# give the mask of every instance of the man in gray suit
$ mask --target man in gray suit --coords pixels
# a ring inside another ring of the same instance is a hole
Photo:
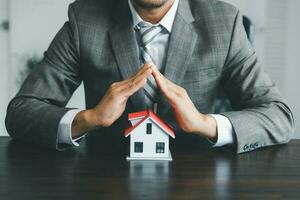
[[[6,120],[7,129],[12,137],[28,142],[56,149],[62,149],[79,145],[79,141],[87,132],[100,135],[103,140],[107,138],[121,139],[128,113],[157,105],[157,113],[175,128],[178,136],[176,142],[182,140],[199,145],[201,141],[216,147],[229,146],[238,153],[246,152],[259,148],[288,142],[292,136],[294,123],[292,113],[269,77],[264,73],[246,36],[243,26],[241,13],[234,7],[226,3],[214,0],[78,0],[69,6],[69,19],[58,33],[45,53],[43,60],[29,76],[16,96],[9,105]],[[84,84],[87,110],[64,108],[72,94],[82,81]],[[213,106],[218,92],[223,92],[228,96],[234,111],[214,114]]]

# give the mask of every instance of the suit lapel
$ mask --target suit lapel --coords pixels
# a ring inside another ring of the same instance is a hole
[[[129,7],[127,1],[121,0],[123,1],[118,2],[115,12],[115,17],[117,21],[114,27],[109,30],[109,34],[112,47],[117,63],[118,67],[123,79],[125,79],[134,74],[140,68],[140,63],[137,46],[138,47],[133,28],[132,19]],[[146,104],[143,91],[139,90],[138,92],[133,95],[130,99],[134,106],[136,110],[142,110],[146,108]]]
[[[180,85],[187,69],[187,65],[189,60],[190,59],[197,40],[198,35],[196,33],[193,29],[191,24],[194,20],[189,6],[188,1],[185,0],[180,2],[171,33],[170,38],[164,74],[166,78],[178,85]],[[163,116],[170,109],[170,105],[162,95],[159,102],[158,115]]]

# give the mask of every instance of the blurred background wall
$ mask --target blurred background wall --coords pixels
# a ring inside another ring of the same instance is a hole
[[[74,0],[0,0],[0,97],[0,136],[7,135],[4,122],[8,101],[14,96],[27,73],[27,69],[31,67],[34,63],[39,60],[53,38],[55,34],[63,24],[67,18],[67,12],[68,4]],[[262,65],[278,86],[289,103],[294,113],[296,121],[296,131],[295,138],[300,138],[300,126],[297,122],[300,117],[300,104],[298,100],[300,97],[299,81],[300,70],[298,57],[300,57],[300,24],[297,19],[300,19],[300,0],[224,0],[239,8],[243,14],[247,15],[252,20],[256,27],[255,42],[254,46],[260,58]],[[69,103],[69,106],[84,108],[84,95],[82,85],[76,92]]]
[[[9,101],[17,92],[29,69],[33,66],[35,62],[39,61],[55,35],[67,19],[67,11],[69,3],[74,0],[0,0],[0,22],[1,26],[0,31],[0,89],[1,93],[0,98],[0,136],[7,135],[4,123],[6,112],[6,108]],[[81,86],[75,93],[69,103],[69,106],[81,108],[85,108],[83,87]],[[6,22],[9,22],[9,28],[7,29]]]

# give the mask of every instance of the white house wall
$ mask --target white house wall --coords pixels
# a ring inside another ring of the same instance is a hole
[[[149,157],[147,158],[156,157],[168,157],[169,149],[169,136],[162,131],[162,129],[152,122],[152,120],[148,118],[134,130],[133,131],[130,136],[130,156],[133,157]],[[165,153],[162,153],[156,154],[156,142],[164,142],[165,144]],[[143,142],[143,153],[135,153],[134,150],[134,142]],[[148,123],[152,123],[152,134],[146,134],[146,124]]]

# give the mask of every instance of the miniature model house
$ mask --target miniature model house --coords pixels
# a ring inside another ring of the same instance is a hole
[[[143,111],[129,114],[129,120],[132,126],[125,130],[125,137],[130,136],[130,156],[126,158],[129,160],[172,160],[171,154],[169,148],[169,136],[175,139],[175,134],[170,126],[167,124],[154,113],[150,110]]]

